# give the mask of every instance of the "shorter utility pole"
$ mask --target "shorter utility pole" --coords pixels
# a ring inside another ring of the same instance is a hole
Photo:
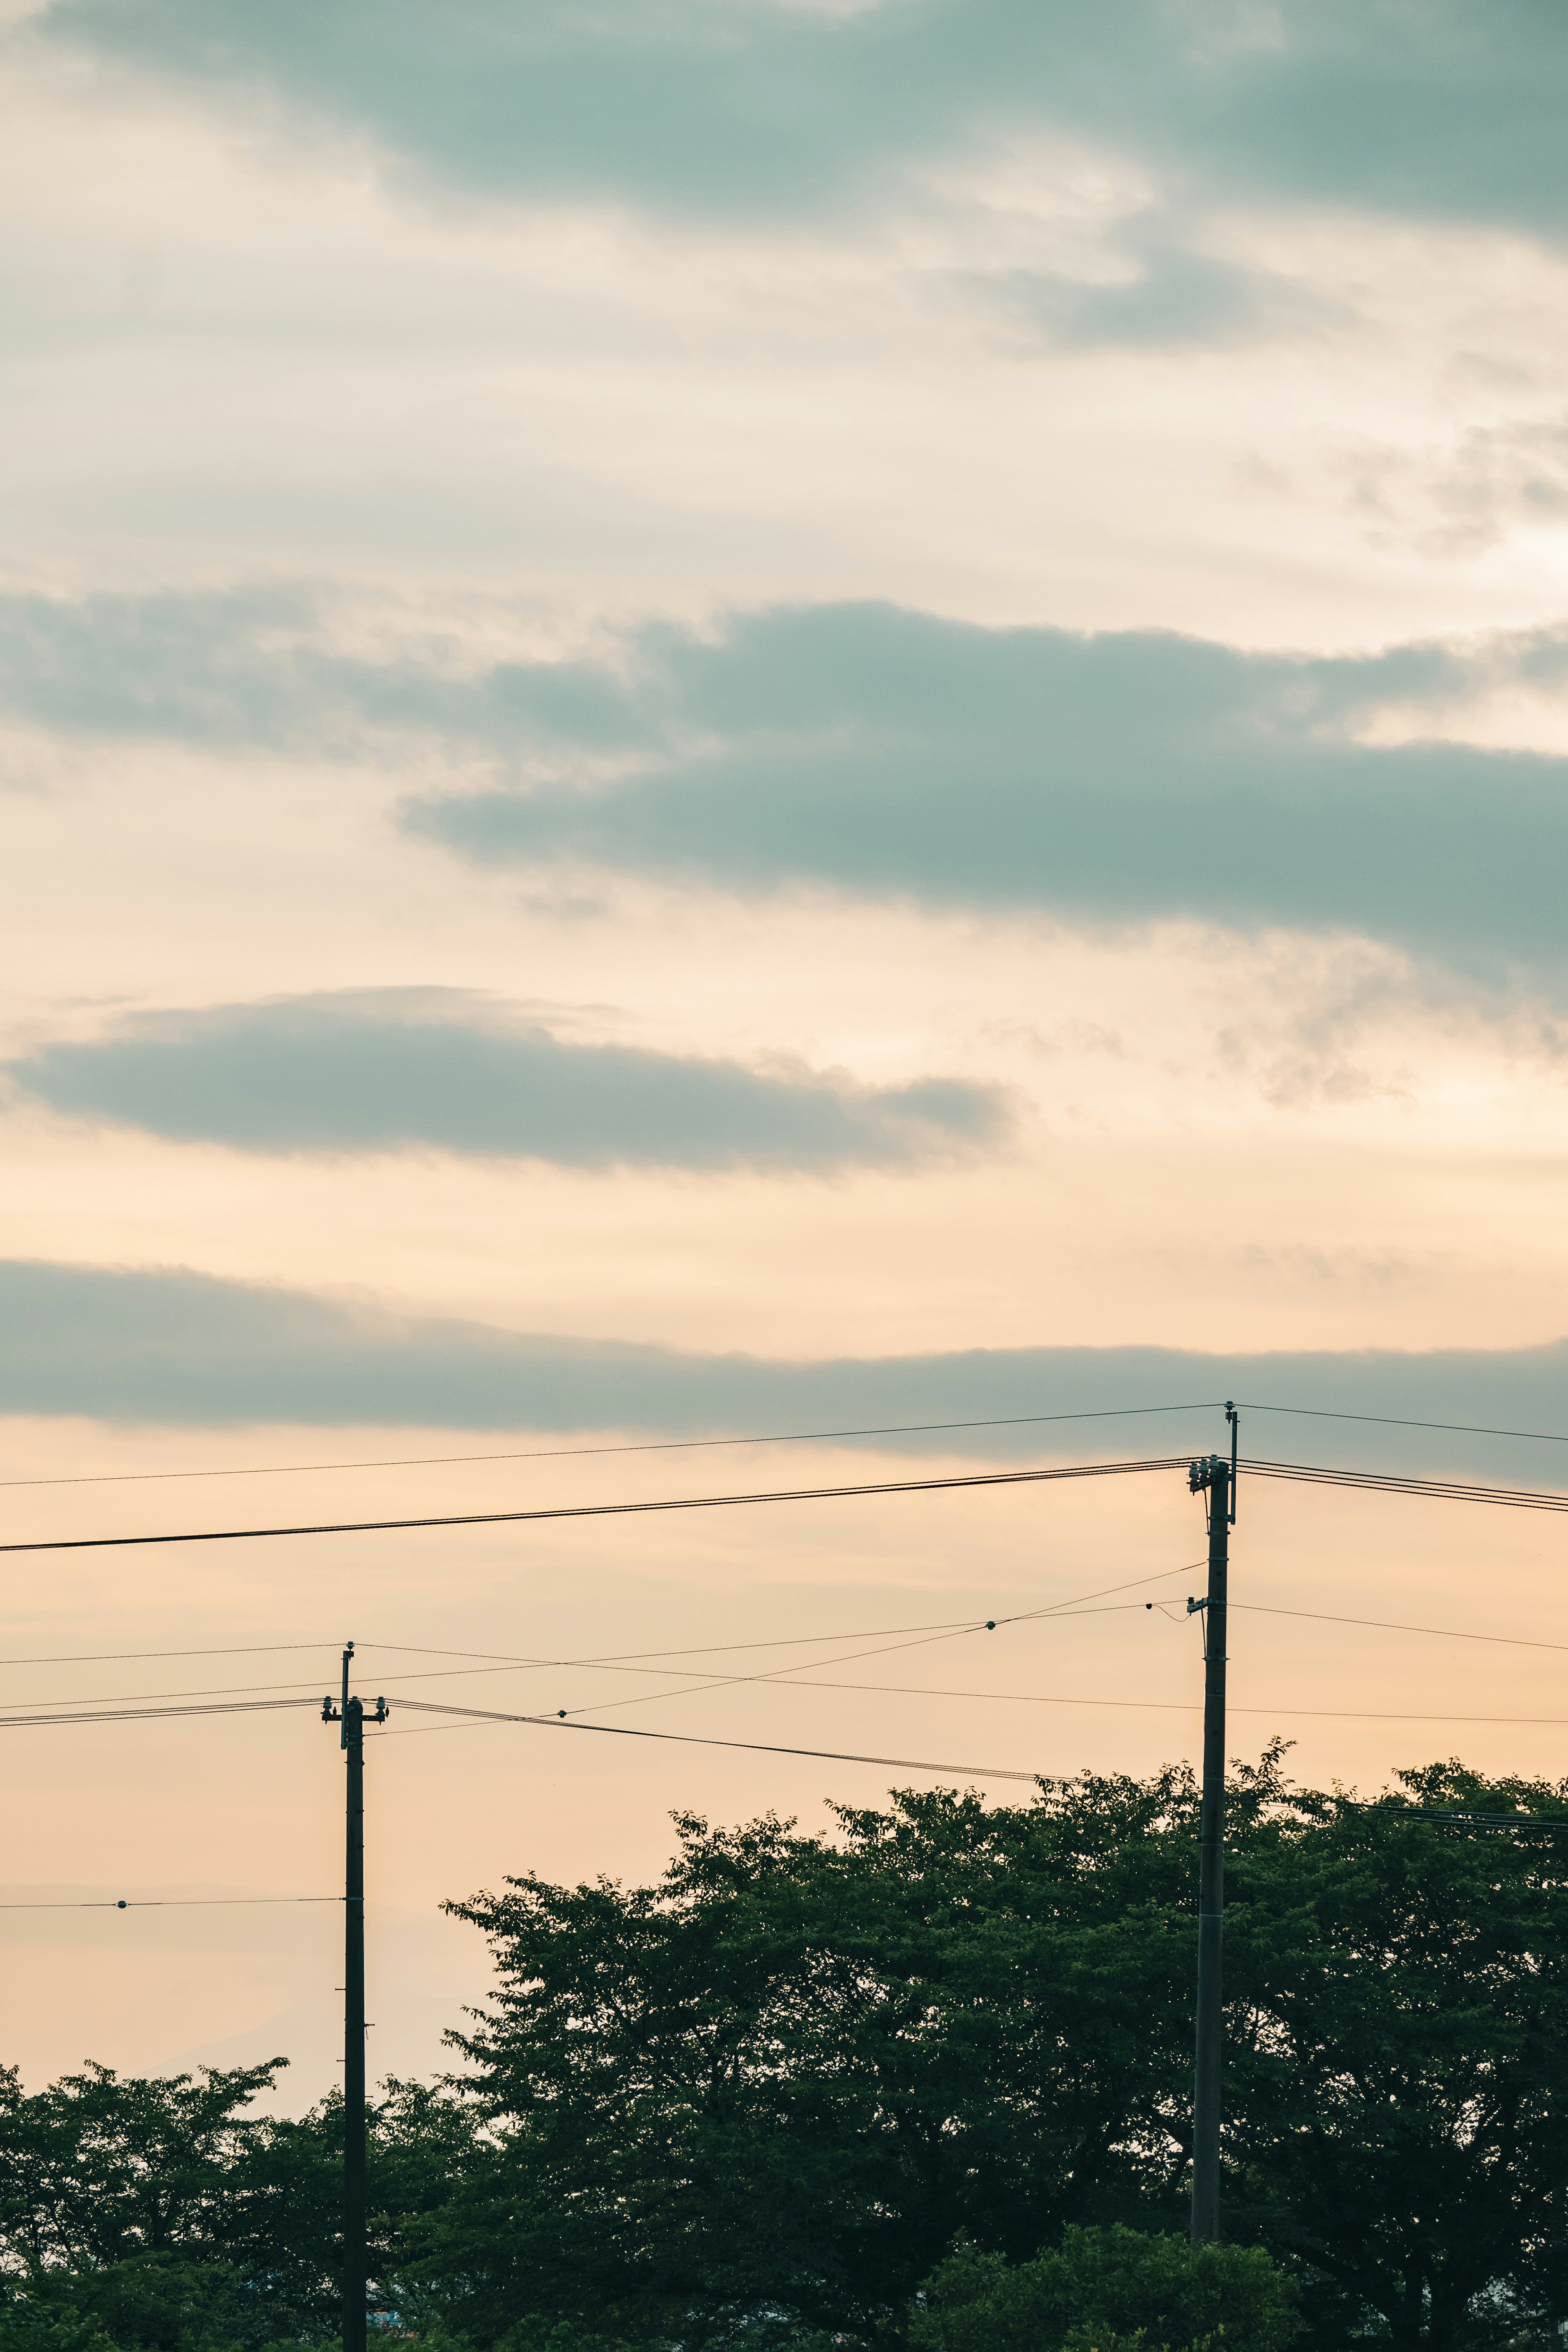
[[[367,2184],[363,1832],[363,1701],[349,1693],[349,1678],[354,1646],[350,1641],[343,1651],[341,1697],[336,1707],[329,1694],[324,1701],[322,1720],[339,1723],[347,1769],[346,1806],[344,2082],[344,2144],[342,2195],[342,2352],[365,2352],[367,2338]],[[384,1699],[378,1696],[371,1722],[384,1723],[388,1711]]]
[[[1230,1464],[1217,1454],[1191,1464],[1188,1490],[1206,1494],[1208,1516],[1208,1591],[1203,1601],[1188,1601],[1188,1612],[1203,1611],[1206,1662],[1200,1838],[1199,1904],[1190,2237],[1195,2245],[1215,2242],[1219,2236],[1219,2182],[1223,2059],[1223,1948],[1228,1531],[1234,1521],[1238,1420],[1234,1404],[1226,1405],[1232,1440]]]

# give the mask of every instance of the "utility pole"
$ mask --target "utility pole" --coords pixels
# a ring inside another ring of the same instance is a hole
[[[1225,1407],[1231,1432],[1231,1463],[1216,1454],[1190,1465],[1189,1491],[1207,1494],[1208,1518],[1208,1590],[1203,1601],[1188,1600],[1189,1613],[1203,1611],[1206,1664],[1200,1841],[1199,1909],[1193,2127],[1193,2164],[1190,2239],[1196,2244],[1213,2242],[1219,2237],[1219,2180],[1223,2057],[1223,1947],[1228,1530],[1234,1520],[1239,1422],[1234,1403]]]
[[[322,1720],[340,1725],[340,1747],[346,1757],[346,1861],[345,1882],[344,2138],[342,2197],[342,2352],[365,2352],[367,2336],[367,2189],[363,1830],[363,1701],[349,1693],[349,1678],[354,1646],[350,1641],[343,1651],[341,1698],[336,1708],[329,1695],[324,1701]],[[386,1721],[386,1701],[378,1696],[371,1723]]]

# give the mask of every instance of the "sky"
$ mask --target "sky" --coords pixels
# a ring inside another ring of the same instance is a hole
[[[800,1819],[936,1780],[1022,1802],[1033,1774],[1143,1772],[1198,1749],[1203,1519],[1180,1463],[1224,1444],[1230,1397],[1250,1456],[1567,1487],[1568,213],[1561,165],[1568,26],[1543,0],[9,0],[0,16],[5,370],[0,573],[0,1520],[12,1545],[177,1534],[211,1539],[10,1553],[4,1582],[4,1714],[287,1698],[270,1712],[4,1726],[7,2059],[35,2085],[90,2059],[139,2072],[288,2056],[281,2105],[300,2107],[337,2078],[342,1759],[311,1707],[355,1641],[357,1688],[392,1706],[367,1760],[372,2071],[434,2074],[486,1956],[439,1907],[513,1875],[647,1878],[672,1851],[672,1811]],[[1372,1791],[1436,1757],[1561,1780],[1568,1770],[1558,1543],[1552,1515],[1243,1478],[1234,1538],[1231,1752],[1282,1737],[1302,1780]],[[225,1540],[223,1530],[515,1513],[1156,1458],[1178,1466],[1117,1476],[592,1517]],[[426,1715],[438,1703],[545,1717],[531,1726]]]

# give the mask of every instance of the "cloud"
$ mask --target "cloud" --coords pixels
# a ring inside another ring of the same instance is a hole
[[[756,891],[794,884],[967,907],[1004,907],[1099,923],[1188,918],[1230,926],[1348,930],[1432,956],[1489,965],[1557,963],[1564,950],[1558,881],[1568,849],[1568,762],[1436,740],[1379,745],[1358,739],[1380,709],[1427,715],[1433,730],[1490,674],[1485,657],[1415,646],[1360,660],[1259,656],[1153,632],[1089,638],[1042,629],[989,630],[883,606],[779,610],[739,618],[716,643],[651,631],[642,640],[651,742],[645,761],[604,782],[449,795],[413,805],[408,823],[478,862],[571,862]],[[1496,667],[1518,677],[1560,675],[1565,648],[1554,635],[1505,650]]]
[[[334,647],[332,600],[298,584],[271,583],[221,591],[54,598],[23,593],[0,596],[0,703],[22,719],[72,733],[181,741],[200,746],[358,753],[376,736],[414,734],[512,747],[565,742],[580,751],[615,752],[643,741],[647,720],[608,667],[565,662],[497,663],[477,671],[463,667],[460,647],[437,634],[400,657],[355,656]]]
[[[1038,330],[1046,342],[1058,350],[1165,351],[1188,347],[1228,348],[1274,336],[1319,331],[1345,314],[1290,278],[1205,253],[1169,236],[1162,239],[1146,234],[1123,236],[1112,255],[1127,265],[1124,275],[1090,280],[1032,269],[969,274],[964,282],[989,305]]]
[[[283,740],[289,705],[298,706],[308,657],[301,642],[315,620],[312,601],[295,589],[269,587],[208,593],[88,596],[71,599],[15,594],[0,598],[0,696],[14,715],[74,733],[172,739],[195,744],[277,744]],[[283,663],[294,676],[290,694],[280,699],[274,664]]]
[[[1561,1450],[1266,1413],[1252,1402],[1568,1432],[1568,1342],[1521,1349],[1213,1354],[1156,1347],[1036,1348],[789,1361],[507,1331],[472,1322],[393,1316],[297,1291],[229,1282],[182,1269],[139,1270],[0,1260],[0,1412],[160,1425],[297,1424],[606,1433],[657,1437],[834,1431],[1022,1414],[1085,1416],[1060,1425],[884,1438],[886,1451],[964,1452],[1005,1458],[1047,1452],[1133,1457],[1220,1443],[1218,1400],[1245,1400],[1244,1453],[1296,1461],[1485,1468],[1490,1475],[1562,1484]]]
[[[1559,142],[1568,91],[1568,26],[1550,0],[889,0],[845,10],[749,0],[456,0],[434,12],[415,0],[340,0],[328,20],[303,1],[57,0],[43,18],[44,37],[232,91],[260,91],[371,140],[412,167],[464,187],[511,195],[622,200],[712,215],[821,213],[860,202],[925,163],[1019,130],[1066,131],[1131,150],[1174,177],[1246,202],[1283,198],[1506,225],[1558,236],[1568,221]]]
[[[1343,468],[1371,537],[1412,546],[1424,555],[1472,557],[1502,541],[1521,526],[1560,526],[1568,510],[1568,424],[1559,420],[1470,427],[1440,454],[1385,444],[1349,455]]]
[[[65,730],[396,758],[432,746],[494,782],[407,803],[407,828],[477,863],[605,871],[762,894],[789,886],[1103,924],[1172,919],[1357,934],[1494,978],[1521,968],[1555,974],[1564,957],[1559,878],[1568,854],[1568,761],[1435,740],[1467,706],[1505,687],[1559,696],[1568,674],[1568,631],[1547,630],[1463,645],[1416,644],[1358,658],[1258,654],[1168,634],[988,628],[883,604],[779,607],[737,614],[715,635],[659,623],[631,633],[600,659],[494,661],[464,667],[453,644],[412,645],[376,657],[335,649],[329,603],[283,589],[209,596],[0,601],[0,701],[19,716]],[[1391,713],[1399,735],[1427,740],[1369,740]]]
[[[796,1066],[771,1070],[628,1046],[570,1042],[461,991],[392,989],[311,995],[144,1016],[107,1039],[48,1045],[7,1067],[23,1094],[65,1115],[130,1125],[163,1137],[273,1153],[371,1153],[425,1147],[465,1155],[526,1158],[580,1167],[642,1166],[826,1171],[852,1165],[902,1167],[1003,1139],[1009,1120],[1002,1090],[941,1076],[876,1089]]]

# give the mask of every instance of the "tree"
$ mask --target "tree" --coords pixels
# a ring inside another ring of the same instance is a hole
[[[1185,2076],[1192,1927],[1172,1897],[1172,1828],[1196,1803],[1189,1777],[1177,1771],[1149,1783],[1102,1779],[1045,1785],[1035,1807],[988,1810],[973,1794],[901,1792],[887,1811],[840,1810],[838,1839],[801,1837],[771,1817],[728,1833],[685,1818],[678,1855],[659,1886],[556,1888],[530,1876],[454,1908],[489,1936],[500,1981],[495,2006],[462,2041],[498,2147],[467,2209],[475,2327],[496,2334],[533,2308],[641,2334],[663,2325],[690,2342],[736,2328],[888,2327],[932,2263],[965,2230],[1010,2252],[1030,2253],[1071,2219],[1172,2216],[1181,2161],[1167,2127]]]
[[[162,2079],[124,2078],[96,2063],[28,2097],[15,2069],[0,2072],[0,2235],[5,2269],[36,2281],[53,2270],[100,2268],[129,2258],[222,2249],[236,2227],[235,2180],[267,2127],[245,2111],[261,2092],[270,2089],[286,2060],[262,2065]]]
[[[0,2275],[5,2286],[5,2327],[18,2343],[98,2331],[120,2346],[257,2345],[300,2330],[319,2309],[319,2296],[287,2293],[289,2210],[283,2171],[267,2161],[282,2145],[277,2126],[248,2111],[287,2063],[280,2059],[260,2066],[165,2078],[125,2078],[95,2064],[29,2098],[13,2069],[0,2078]]]
[[[256,2347],[280,2339],[327,2343],[339,2333],[343,2105],[335,2095],[296,2121],[247,2113],[285,2062],[166,2078],[123,2078],[96,2064],[27,2097],[13,2069],[0,2077],[0,2351],[76,2352],[70,2330],[99,2331],[120,2347]],[[373,2259],[390,2276],[405,2219],[441,2204],[465,2159],[474,2127],[468,2105],[440,2090],[392,2082],[371,2113],[371,2190],[375,2220]]]
[[[679,1854],[659,1885],[555,1887],[524,1877],[455,1908],[491,1937],[498,1997],[463,2041],[493,2143],[441,2224],[463,2323],[486,2342],[533,2313],[642,2337],[820,2328],[866,2335],[895,2328],[915,2284],[959,2237],[1016,2263],[1056,2245],[1071,2224],[1183,2225],[1189,2126],[1197,1793],[1185,1769],[1138,1780],[1090,1775],[1042,1784],[1033,1805],[989,1809],[953,1791],[896,1793],[887,1810],[841,1810],[835,1837],[806,1838],[771,1818],[729,1832],[683,1820]],[[1278,1744],[1232,1776],[1228,1945],[1227,2234],[1272,2251],[1300,2276],[1311,2343],[1327,2352],[1353,2334],[1411,2352],[1525,2343],[1568,2312],[1568,1850],[1529,1833],[1488,1841],[1291,1785]],[[1437,1767],[1399,1777],[1396,1799],[1563,1813],[1568,1790]]]
[[[1398,1774],[1396,1802],[1372,1809],[1306,1794],[1277,1806],[1243,1843],[1232,1876],[1227,1949],[1232,2055],[1228,2095],[1231,2208],[1239,2225],[1253,2230],[1317,2281],[1311,2301],[1326,2344],[1373,2315],[1378,2336],[1402,2352],[1542,2341],[1568,2310],[1568,1846],[1549,1832],[1475,1832],[1411,1819],[1410,1805],[1563,1816],[1568,1788],[1537,1780],[1485,1780],[1455,1762]]]
[[[676,1859],[656,1885],[557,1886],[526,1876],[453,1907],[488,1935],[498,1968],[496,1998],[456,2040],[471,2072],[444,2085],[388,2084],[371,2119],[371,2263],[382,2291],[435,2352],[587,2352],[920,2340],[932,2352],[1007,2330],[1041,2352],[1057,2326],[1195,2343],[1214,2315],[1197,2287],[1264,2279],[1246,2249],[1266,2249],[1298,2282],[1308,2352],[1380,2344],[1400,2352],[1528,2352],[1568,2316],[1568,1843],[1529,1827],[1490,1836],[1416,1819],[1413,1804],[1562,1815],[1568,1789],[1436,1767],[1406,1774],[1378,1809],[1290,1784],[1277,1746],[1231,1780],[1224,2251],[1183,2272],[1196,1916],[1197,1790],[1187,1771],[1043,1781],[1032,1804],[988,1809],[972,1792],[897,1792],[885,1809],[841,1809],[821,1837],[768,1817],[730,1831],[684,1818]],[[31,2097],[0,2076],[0,2352],[96,2352],[95,2335],[133,2352],[256,2352],[272,2339],[328,2345],[337,2332],[341,2101],[284,2122],[254,2113],[275,2067],[139,2081],[94,2066]]]
[[[1191,2246],[1181,2237],[1127,2230],[1071,2227],[1058,2246],[1017,2265],[966,2243],[936,2271],[910,2323],[909,2335],[918,2352],[1054,2352],[1081,2343],[1108,2352],[1115,2339],[1128,2339],[1151,2352],[1286,2352],[1301,2330],[1291,2284],[1261,2250],[1221,2245]]]

